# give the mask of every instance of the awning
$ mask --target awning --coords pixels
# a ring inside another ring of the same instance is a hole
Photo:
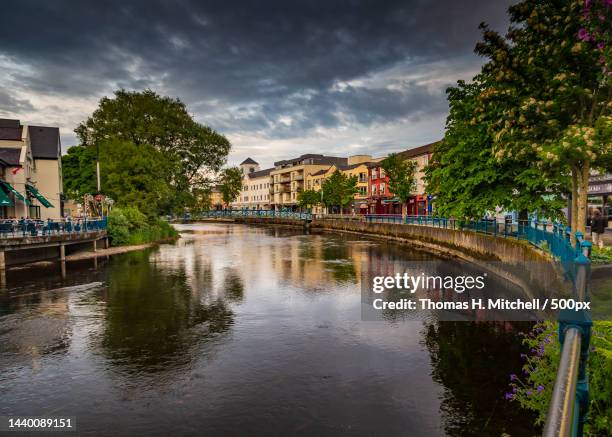
[[[13,203],[8,196],[3,190],[0,190],[0,206],[11,206],[14,204]]]
[[[30,203],[31,202],[20,193],[12,186],[8,183],[3,181],[0,181],[0,183],[5,189],[14,194],[16,198],[20,200],[27,205],[29,205]]]
[[[392,198],[390,199],[385,199],[381,202],[384,203],[398,203],[400,201],[399,198]]]
[[[41,202],[41,204],[47,208],[52,207],[54,206],[43,196],[40,193],[34,186],[30,185],[26,185],[26,188],[29,193]]]

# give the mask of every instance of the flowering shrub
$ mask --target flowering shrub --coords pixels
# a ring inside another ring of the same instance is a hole
[[[529,333],[518,333],[522,338],[523,345],[527,348],[527,352],[521,355],[525,363],[522,368],[522,374],[510,374],[510,390],[505,395],[506,400],[518,402],[522,407],[534,411],[538,414],[536,424],[541,426],[545,422],[558,367],[560,354],[560,347],[557,334],[558,324],[546,321],[535,325]],[[612,322],[594,322],[591,342],[592,347],[587,368],[589,376],[590,392],[589,418],[585,426],[585,436],[599,436],[608,435],[612,426]]]

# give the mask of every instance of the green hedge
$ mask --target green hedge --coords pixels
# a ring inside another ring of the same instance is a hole
[[[178,232],[167,222],[158,218],[148,218],[135,207],[115,207],[110,213],[108,217],[108,232],[112,246],[133,245],[144,244],[170,238],[177,238]]]

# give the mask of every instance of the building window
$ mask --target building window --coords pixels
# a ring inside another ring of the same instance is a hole
[[[359,182],[367,182],[367,173],[362,172],[360,173],[359,174]]]
[[[380,171],[380,176],[379,176],[381,179],[385,177],[385,174],[384,169],[381,168]]]
[[[371,179],[373,180],[377,179],[377,171],[378,170],[374,169],[373,168],[372,173]]]
[[[380,186],[380,194],[383,195],[385,194],[385,183],[381,183]]]
[[[371,187],[372,195],[376,195],[377,193],[376,185],[372,185]]]
[[[365,186],[360,186],[358,187],[360,195],[363,196],[367,195],[367,187]]]

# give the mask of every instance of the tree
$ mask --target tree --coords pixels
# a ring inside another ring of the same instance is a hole
[[[66,154],[62,156],[62,170],[63,176],[64,192],[69,199],[80,199],[86,194],[91,194],[97,191],[96,181],[95,154],[95,149],[76,146],[69,147]]]
[[[381,165],[385,172],[389,180],[389,191],[399,198],[402,204],[402,213],[405,217],[407,210],[407,202],[414,193],[416,189],[415,170],[416,172],[416,162],[409,160],[404,160],[399,154],[391,154],[382,161]]]
[[[531,152],[513,160],[497,160],[493,152],[493,140],[489,130],[489,124],[485,121],[474,123],[473,118],[479,103],[480,95],[488,86],[489,77],[481,72],[470,84],[460,80],[456,87],[447,88],[450,111],[447,120],[444,140],[435,145],[430,163],[426,169],[427,192],[435,197],[437,212],[443,216],[472,219],[480,218],[488,212],[493,211],[498,207],[549,217],[559,217],[563,203],[561,195],[565,187],[564,183],[551,175],[545,176],[542,171],[532,165],[534,157]]]
[[[358,176],[353,176],[349,177],[338,170],[336,170],[330,177],[323,182],[322,187],[323,195],[322,193],[323,202],[327,207],[340,209],[340,213],[342,213],[344,208],[352,202],[354,196],[358,191],[357,184]]]
[[[158,176],[167,172],[168,163],[164,155],[152,146],[145,144],[137,145],[129,141],[115,140],[105,140],[100,146],[101,185],[104,193],[113,198],[119,206],[133,206],[138,208],[141,212],[150,217],[159,215],[160,205],[167,203],[169,197],[173,196],[174,192],[166,181]]]
[[[297,202],[300,207],[312,208],[321,202],[321,192],[310,189],[311,190],[306,190],[298,193],[297,198]]]
[[[168,164],[166,173],[158,176],[165,179],[175,191],[175,195],[168,198],[168,204],[160,206],[167,210],[179,210],[191,201],[191,188],[205,186],[208,181],[206,175],[218,171],[225,162],[231,146],[225,137],[208,127],[194,121],[187,111],[184,103],[179,100],[161,96],[150,90],[139,92],[117,90],[113,98],[104,97],[100,101],[99,106],[89,118],[80,124],[75,131],[83,146],[93,147],[108,139],[127,141],[138,146],[145,144],[152,146],[164,155]]]
[[[499,161],[513,161],[533,157],[532,166],[546,173],[552,169],[570,176],[573,218],[572,231],[585,230],[589,172],[602,163],[609,162],[612,146],[609,134],[612,121],[610,46],[612,11],[608,0],[568,1],[546,0],[524,0],[509,8],[511,26],[505,39],[482,24],[484,40],[476,46],[476,52],[489,59],[482,69],[484,73],[496,80],[480,93],[480,101],[475,110],[474,123],[487,123],[493,140],[493,153]]]
[[[227,205],[236,200],[240,193],[242,188],[242,173],[239,167],[231,167],[223,170],[220,179],[220,189],[224,203]]]

